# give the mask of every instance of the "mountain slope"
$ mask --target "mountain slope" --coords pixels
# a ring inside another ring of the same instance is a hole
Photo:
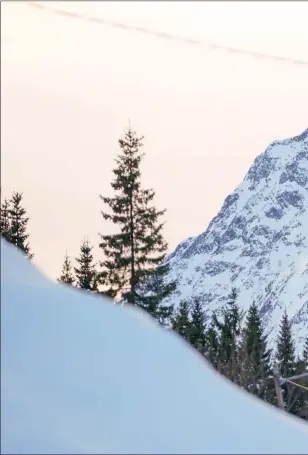
[[[108,299],[53,283],[46,279],[13,247],[1,240],[1,453],[12,454],[52,454],[86,453],[109,454],[200,454],[204,453],[221,454],[276,454],[307,454],[308,428],[300,420],[268,405],[238,388],[218,375],[199,354],[175,334],[162,329],[146,314],[129,306],[114,305]]]
[[[295,335],[300,344],[308,330],[308,128],[303,134],[290,139],[273,142],[264,153],[257,157],[240,186],[227,197],[218,215],[214,218],[205,232],[198,236],[180,244],[176,251],[166,258],[171,267],[170,278],[178,280],[178,291],[170,299],[174,304],[181,298],[201,296],[209,312],[222,306],[232,286],[238,288],[240,305],[246,310],[254,299],[258,304],[272,342],[276,336],[279,322],[285,307],[292,321]]]

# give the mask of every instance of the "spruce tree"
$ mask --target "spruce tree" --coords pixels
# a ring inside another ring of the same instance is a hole
[[[70,285],[74,285],[75,279],[73,275],[72,269],[72,265],[71,261],[69,257],[66,252],[62,269],[62,273],[58,280],[59,282]]]
[[[192,303],[191,316],[191,325],[190,338],[190,342],[195,348],[201,352],[204,352],[205,344],[205,316],[202,303],[199,298],[195,298]]]
[[[169,266],[164,264],[157,267],[153,272],[152,276],[148,277],[140,286],[140,293],[143,298],[137,300],[136,304],[138,305],[154,317],[162,326],[166,327],[170,324],[173,313],[173,304],[163,303],[163,300],[169,296],[175,289],[175,283],[173,282],[165,283],[164,279],[169,270]]]
[[[1,236],[6,240],[10,242],[11,242],[11,225],[9,213],[10,207],[10,202],[6,199],[5,199],[1,206],[1,210],[0,227]]]
[[[291,376],[295,374],[295,343],[292,335],[291,326],[286,310],[284,311],[280,325],[280,329],[277,340],[277,350],[276,357],[282,377],[287,377]]]
[[[10,242],[25,253],[30,260],[33,256],[30,252],[30,248],[27,240],[29,236],[27,233],[27,226],[29,219],[26,215],[26,211],[22,205],[22,193],[14,192],[10,201],[10,205],[8,209],[8,214],[10,222]]]
[[[303,402],[302,408],[299,413],[299,416],[304,419],[308,421],[308,378],[304,381],[300,383],[307,389],[301,389],[302,392]],[[302,372],[308,372],[308,335],[307,337],[304,346],[302,358],[302,363],[303,365]]]
[[[279,333],[277,339],[277,345],[276,358],[281,376],[287,378],[296,374],[295,344],[292,333],[291,326],[286,310],[285,311],[281,320]],[[298,411],[298,406],[297,401],[299,393],[291,384],[286,383],[283,387],[283,393],[286,410],[296,414]]]
[[[295,408],[294,413],[299,417],[305,420],[308,420],[308,379],[299,379],[294,381],[305,388],[299,387],[296,388],[297,394],[296,393]],[[296,364],[296,374],[308,373],[308,338],[307,336],[303,349],[302,356],[297,359]]]
[[[273,403],[273,381],[269,382],[269,378],[272,374],[271,367],[271,352],[267,347],[267,337],[264,332],[258,308],[255,302],[253,302],[248,311],[246,323],[243,333],[243,341],[244,355],[242,359],[242,372],[243,376],[246,376],[245,381],[247,388],[250,392],[271,403]]]
[[[244,313],[239,307],[237,300],[237,292],[235,288],[232,288],[231,292],[228,297],[226,304],[222,310],[222,322],[218,321],[218,316],[214,315],[214,321],[219,333],[219,354],[218,363],[220,372],[226,376],[231,380],[235,382],[239,382],[239,350],[241,330]]]
[[[102,270],[99,275],[101,282],[107,289],[106,293],[112,297],[117,297],[129,303],[142,306],[154,315],[159,313],[158,308],[159,302],[173,292],[175,284],[165,283],[164,278],[168,271],[168,267],[162,265],[167,249],[167,244],[164,239],[162,233],[163,224],[160,220],[166,210],[158,211],[152,204],[155,194],[154,189],[143,189],[141,183],[141,173],[140,166],[144,155],[141,151],[143,144],[143,137],[138,137],[135,131],[129,128],[124,137],[119,140],[120,152],[116,160],[116,166],[113,171],[114,179],[111,185],[114,191],[114,197],[104,197],[100,196],[105,205],[109,207],[109,212],[102,211],[103,218],[110,221],[116,225],[118,229],[117,233],[109,235],[101,235],[100,247],[104,255],[104,259],[101,264]],[[152,295],[149,290],[150,283],[153,283]],[[141,292],[146,286],[146,292]],[[151,298],[156,294],[155,299]]]
[[[78,267],[74,267],[74,270],[76,278],[76,284],[78,288],[94,292],[98,292],[97,283],[97,279],[96,264],[94,263],[94,259],[92,251],[93,247],[90,245],[88,240],[84,240],[80,248],[80,256],[75,259],[79,265]]]
[[[172,318],[172,328],[187,341],[190,341],[191,331],[190,311],[190,307],[189,303],[185,300],[184,300],[182,301],[181,301],[178,308],[175,312]]]
[[[214,313],[210,324],[208,328],[205,333],[205,343],[204,354],[206,358],[211,364],[214,368],[219,369],[219,364],[218,366],[219,358],[218,360],[219,354],[219,338],[218,338],[216,321],[217,319]]]
[[[294,386],[293,393],[292,409],[290,409],[290,412],[305,420],[308,420],[308,394],[307,390],[299,386],[308,387],[308,380],[299,379],[294,381],[300,385],[298,386]],[[297,358],[296,363],[296,367],[295,372],[299,375],[306,372],[307,364],[305,361],[304,356]]]

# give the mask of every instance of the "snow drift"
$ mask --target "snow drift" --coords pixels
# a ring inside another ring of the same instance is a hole
[[[293,453],[304,454],[308,449],[308,428],[306,424],[275,409],[250,396],[216,374],[200,355],[175,334],[162,330],[144,313],[130,307],[113,305],[111,301],[53,283],[41,275],[39,271],[14,248],[1,240],[1,324],[2,334],[1,357],[1,453],[55,453],[136,453],[179,454],[190,453],[289,454]]]

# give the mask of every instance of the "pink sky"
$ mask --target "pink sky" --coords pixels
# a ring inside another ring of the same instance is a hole
[[[98,232],[112,232],[113,227],[103,220],[100,214],[101,204],[97,194],[110,194],[111,172],[118,149],[117,140],[130,120],[132,127],[145,137],[143,179],[145,187],[155,187],[157,194],[156,201],[158,208],[167,208],[165,234],[171,250],[183,239],[202,232],[219,209],[224,199],[242,180],[254,158],[273,140],[300,134],[308,125],[308,66],[266,61],[197,47],[61,17],[31,8],[24,2],[1,2],[1,56],[2,70],[1,93],[2,115],[1,142],[2,185],[6,197],[14,190],[23,192],[25,205],[31,218],[29,229],[36,263],[53,279],[59,275],[66,249],[71,256],[77,256],[81,242],[86,234],[94,245],[98,244]],[[52,6],[188,37],[215,40],[222,44],[302,59],[308,59],[308,2],[95,2],[46,2]],[[97,250],[97,260],[102,258]]]

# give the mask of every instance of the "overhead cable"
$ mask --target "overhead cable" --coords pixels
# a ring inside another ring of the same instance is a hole
[[[225,45],[210,41],[186,37],[163,32],[160,32],[143,27],[134,26],[115,21],[108,20],[96,17],[47,6],[46,3],[40,3],[27,1],[23,3],[27,5],[27,6],[39,9],[49,13],[80,20],[99,25],[101,25],[149,35],[162,39],[167,39],[192,45],[206,47],[210,49],[223,51],[228,53],[239,54],[265,60],[276,61],[300,65],[304,65],[308,66],[308,60],[268,54]]]

